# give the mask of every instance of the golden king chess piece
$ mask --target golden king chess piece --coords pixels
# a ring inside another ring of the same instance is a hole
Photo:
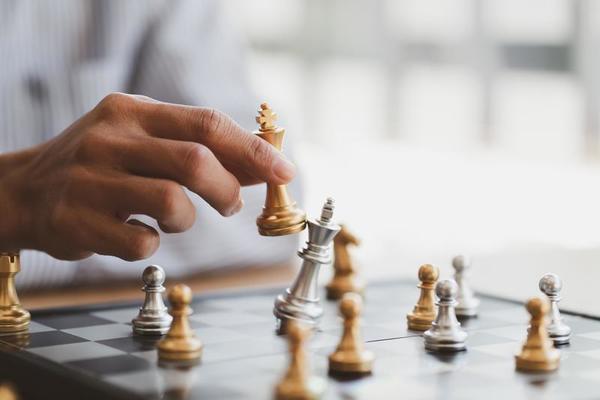
[[[361,242],[349,231],[345,225],[341,225],[341,230],[333,240],[334,246],[334,264],[333,262],[334,275],[330,282],[326,285],[327,298],[331,300],[340,300],[345,293],[353,292],[362,295],[364,291],[365,285],[364,280],[359,277],[357,273],[357,267],[350,254],[348,249],[350,245],[358,246]]]
[[[408,329],[418,331],[425,331],[429,329],[436,317],[437,311],[435,305],[434,291],[439,275],[439,271],[437,267],[429,264],[424,264],[419,268],[418,275],[420,282],[418,286],[420,289],[420,296],[412,311],[407,316],[407,321]]]
[[[168,298],[171,307],[169,311],[173,318],[170,329],[164,338],[157,343],[159,359],[159,363],[166,364],[176,363],[182,366],[193,365],[197,364],[202,356],[203,346],[202,342],[198,339],[190,326],[188,317],[193,312],[189,306],[192,300],[192,291],[188,286],[181,284],[177,284],[169,291]]]
[[[296,233],[302,231],[306,225],[306,213],[297,207],[295,201],[291,199],[287,191],[286,185],[274,185],[267,183],[267,189],[266,198],[262,213],[256,220],[259,232],[262,236],[281,236]],[[254,133],[274,146],[277,150],[281,151],[285,130],[275,125],[277,114],[272,111],[266,103],[262,103],[256,121],[260,125],[259,130]]]
[[[531,316],[527,338],[520,353],[515,356],[516,365],[516,369],[520,371],[531,372],[547,372],[556,370],[559,366],[560,358],[560,352],[553,347],[553,342],[549,337],[547,331],[547,318],[550,308],[550,304],[546,299],[538,298],[532,298],[526,303],[526,308]]]
[[[17,293],[15,285],[15,276],[20,270],[20,258],[19,253],[10,253],[0,252],[0,333],[20,333],[28,330],[30,321],[30,313],[21,306]]]

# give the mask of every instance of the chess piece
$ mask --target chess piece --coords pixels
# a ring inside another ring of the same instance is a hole
[[[362,295],[365,287],[365,282],[361,278],[357,276],[357,268],[349,253],[348,248],[351,245],[359,245],[359,241],[344,225],[340,225],[342,230],[333,238],[334,250],[334,259],[333,263],[334,271],[334,275],[331,281],[327,284],[326,288],[327,298],[333,300],[341,299],[344,294],[350,292],[358,293]]]
[[[320,265],[331,263],[330,243],[341,228],[332,221],[334,206],[334,199],[328,198],[322,209],[320,220],[311,219],[308,223],[308,240],[304,248],[297,253],[303,260],[300,270],[292,286],[276,298],[273,311],[278,323],[277,329],[279,333],[286,333],[286,322],[290,320],[299,320],[311,326],[316,326],[323,313],[323,309],[319,302],[318,285],[318,276]]]
[[[275,400],[312,400],[319,399],[325,390],[326,385],[325,381],[317,377],[310,376],[306,353],[304,347],[310,333],[308,329],[295,321],[290,321],[288,325],[288,335],[290,359],[289,367],[281,381],[276,385],[275,392]]]
[[[257,219],[256,222],[260,234],[264,236],[279,236],[291,234],[302,231],[306,225],[306,213],[296,206],[296,202],[291,199],[288,193],[285,185],[274,185],[267,183],[267,189],[266,198],[262,213]],[[274,146],[277,150],[281,151],[285,130],[275,125],[277,114],[272,111],[266,103],[262,103],[260,107],[259,114],[256,118],[256,122],[260,125],[259,130],[254,133]]]
[[[425,348],[431,351],[450,352],[454,352],[466,350],[466,340],[468,335],[462,328],[456,317],[455,310],[456,299],[459,289],[457,283],[453,280],[444,280],[437,283],[435,290],[436,294],[439,299],[437,303],[438,307],[438,311],[437,316],[430,329],[423,333],[424,338]]]
[[[202,354],[203,346],[201,342],[195,335],[189,324],[188,316],[193,312],[189,306],[192,300],[192,294],[191,290],[188,286],[181,284],[177,284],[169,291],[168,298],[171,306],[170,313],[173,318],[171,326],[166,336],[157,343],[159,361],[176,362],[187,365],[192,365],[197,363],[200,359]]]
[[[340,303],[340,312],[344,320],[344,327],[341,340],[336,349],[329,357],[329,373],[336,374],[365,375],[371,373],[374,357],[372,352],[365,350],[360,331],[360,315],[362,307],[362,300],[359,294],[353,293],[346,293],[343,297]]]
[[[12,384],[6,383],[1,383],[0,386],[0,400],[18,400],[19,396],[18,398],[17,392],[15,388]]]
[[[473,317],[477,316],[480,300],[476,298],[473,291],[470,286],[468,279],[471,265],[470,259],[462,255],[458,255],[452,259],[452,265],[455,271],[454,277],[456,282],[458,285],[458,290],[457,303],[455,308],[457,317]]]
[[[15,285],[15,276],[20,270],[20,257],[18,252],[12,253],[0,252],[0,333],[21,333],[28,330],[31,317],[29,312],[21,306],[17,293]]]
[[[163,285],[165,280],[165,272],[159,265],[150,265],[144,269],[142,277],[145,286],[141,290],[145,292],[145,299],[142,307],[140,307],[138,315],[132,320],[132,326],[134,333],[142,335],[163,335],[168,332],[170,326],[173,318],[168,314],[166,306],[164,304],[162,294],[165,290]]]
[[[435,266],[428,264],[424,264],[419,268],[418,275],[420,283],[417,287],[420,289],[420,296],[412,311],[407,316],[407,321],[408,329],[418,331],[425,331],[430,328],[432,323],[436,316],[436,312],[434,294],[435,285],[439,276],[439,270]]]
[[[555,345],[562,345],[570,342],[571,328],[565,324],[560,314],[558,303],[561,299],[560,292],[562,288],[562,282],[559,276],[553,273],[547,273],[539,280],[539,288],[548,298],[550,302],[550,322],[547,327],[547,331],[549,336],[553,341]]]
[[[546,372],[555,370],[559,367],[560,357],[559,351],[553,347],[553,343],[548,336],[547,330],[547,315],[550,309],[547,299],[541,298],[532,298],[526,303],[526,308],[531,316],[527,338],[522,348],[521,353],[515,356],[517,370],[529,372]]]

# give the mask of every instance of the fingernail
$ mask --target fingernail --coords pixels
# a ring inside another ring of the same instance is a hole
[[[236,214],[243,208],[244,204],[244,202],[242,198],[241,197],[235,207],[230,210],[227,215],[230,216],[232,216]]]
[[[296,171],[296,168],[294,164],[283,156],[284,155],[279,155],[275,161],[273,165],[273,172],[276,177],[285,182],[289,182],[295,175]]]

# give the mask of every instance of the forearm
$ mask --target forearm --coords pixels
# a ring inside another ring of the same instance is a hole
[[[30,247],[30,243],[27,239],[27,218],[26,207],[23,200],[22,188],[24,183],[21,173],[23,169],[31,159],[33,153],[29,150],[17,152],[0,154],[0,251],[12,251]]]

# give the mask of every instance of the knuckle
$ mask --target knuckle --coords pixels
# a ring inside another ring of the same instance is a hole
[[[236,206],[240,200],[241,194],[241,187],[238,183],[234,184],[233,189],[230,194],[230,196],[228,202],[228,208],[231,209],[231,208]]]
[[[97,107],[100,118],[105,119],[112,119],[122,115],[124,111],[128,110],[135,102],[135,98],[133,96],[122,93],[117,92],[113,92],[104,97]]]
[[[197,171],[205,165],[208,160],[210,156],[210,150],[206,147],[200,144],[193,143],[189,146],[183,159],[184,176],[192,177],[196,175]]]
[[[200,123],[202,131],[205,133],[203,134],[212,135],[218,133],[223,127],[227,119],[225,115],[219,111],[215,109],[209,108],[210,109],[205,109],[202,115]]]
[[[273,161],[274,155],[272,146],[264,140],[256,137],[251,137],[251,141],[248,147],[249,154],[248,156],[251,162],[257,165],[262,166],[270,166]]]
[[[177,212],[180,195],[182,190],[180,186],[176,183],[168,181],[161,185],[159,192],[159,202],[160,213],[159,217],[164,219],[168,218],[172,216]]]

